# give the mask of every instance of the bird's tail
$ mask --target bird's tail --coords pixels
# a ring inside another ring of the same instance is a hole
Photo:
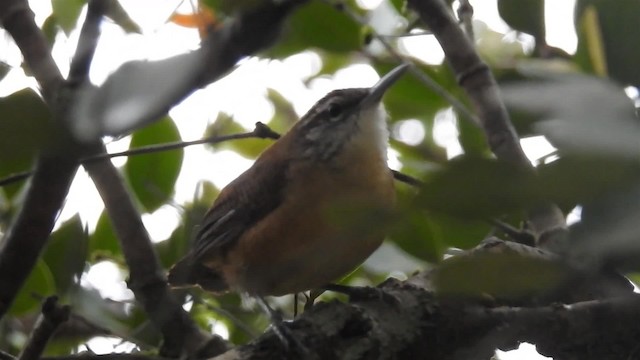
[[[228,286],[219,272],[203,265],[195,260],[190,256],[186,256],[173,266],[169,271],[167,279],[170,286],[175,287],[182,287],[199,286],[208,291],[215,292],[223,292],[228,290]]]

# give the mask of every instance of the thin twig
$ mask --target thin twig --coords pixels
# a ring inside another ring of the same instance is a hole
[[[86,163],[99,160],[118,157],[138,155],[172,150],[200,144],[214,144],[226,141],[233,140],[251,138],[278,139],[280,135],[273,131],[265,124],[258,122],[254,130],[250,132],[244,133],[220,136],[213,136],[197,140],[190,141],[159,144],[144,146],[116,153],[103,153],[95,155],[82,159],[82,163]],[[32,175],[34,171],[26,171],[18,173],[12,174],[4,178],[0,179],[0,187],[9,185],[16,182],[26,179]]]
[[[18,360],[35,360],[39,359],[47,343],[53,334],[61,324],[67,321],[70,313],[70,309],[68,305],[59,306],[57,296],[47,297],[42,306],[42,312],[36,323],[27,343],[23,350],[18,357]]]
[[[409,175],[402,173],[396,170],[391,170],[395,179],[398,181],[417,187],[420,187],[424,185],[424,183],[418,179],[414,178]]]
[[[186,141],[149,145],[115,153],[107,153],[94,155],[81,160],[84,163],[110,158],[147,154],[184,148],[189,146],[203,144],[214,144],[226,141],[251,138],[265,138],[276,139],[280,136],[272,131],[267,133],[263,129],[267,126],[261,123],[256,123],[256,127],[253,131],[244,133],[219,136],[213,136],[201,139],[190,141]]]
[[[28,178],[33,174],[33,170],[28,170],[30,171],[25,171],[17,173],[12,174],[4,178],[0,179],[0,187],[9,185],[16,182],[24,180]]]
[[[85,81],[88,77],[90,68],[100,35],[100,26],[101,20],[109,5],[109,2],[105,0],[90,0],[88,6],[87,14],[81,30],[76,51],[71,63],[69,75],[67,80],[69,84],[79,84]]]

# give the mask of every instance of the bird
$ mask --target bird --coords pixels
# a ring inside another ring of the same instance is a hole
[[[264,300],[264,296],[277,296],[321,288],[354,270],[380,246],[386,235],[376,214],[387,214],[393,211],[396,199],[393,175],[387,164],[388,128],[387,115],[381,102],[382,96],[405,72],[409,65],[399,65],[370,88],[354,88],[334,90],[321,99],[286,133],[263,152],[251,167],[222,189],[198,229],[194,246],[168,272],[168,283],[174,287],[197,286],[214,293],[233,291],[256,298],[272,316],[273,311]]]

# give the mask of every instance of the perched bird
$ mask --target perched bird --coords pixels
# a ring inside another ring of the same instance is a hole
[[[261,154],[252,166],[223,189],[206,215],[198,231],[195,245],[186,256],[171,268],[167,279],[172,286],[198,285],[211,292],[237,291],[258,298],[266,306],[263,296],[289,294],[322,287],[350,272],[364,261],[382,243],[385,233],[374,215],[391,211],[396,200],[392,174],[387,165],[387,116],[381,103],[382,95],[404,72],[408,66],[402,65],[391,71],[371,88],[334,90],[320,100],[284,135]]]

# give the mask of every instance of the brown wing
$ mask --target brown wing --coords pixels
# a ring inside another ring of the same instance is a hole
[[[175,286],[198,284],[207,290],[216,291],[226,290],[227,286],[220,274],[210,267],[223,259],[229,249],[236,245],[237,241],[246,230],[259,221],[281,204],[287,181],[287,170],[286,161],[275,163],[261,156],[254,165],[223,189],[210,210],[206,214],[198,231],[196,242],[192,250],[169,271],[169,283]]]

